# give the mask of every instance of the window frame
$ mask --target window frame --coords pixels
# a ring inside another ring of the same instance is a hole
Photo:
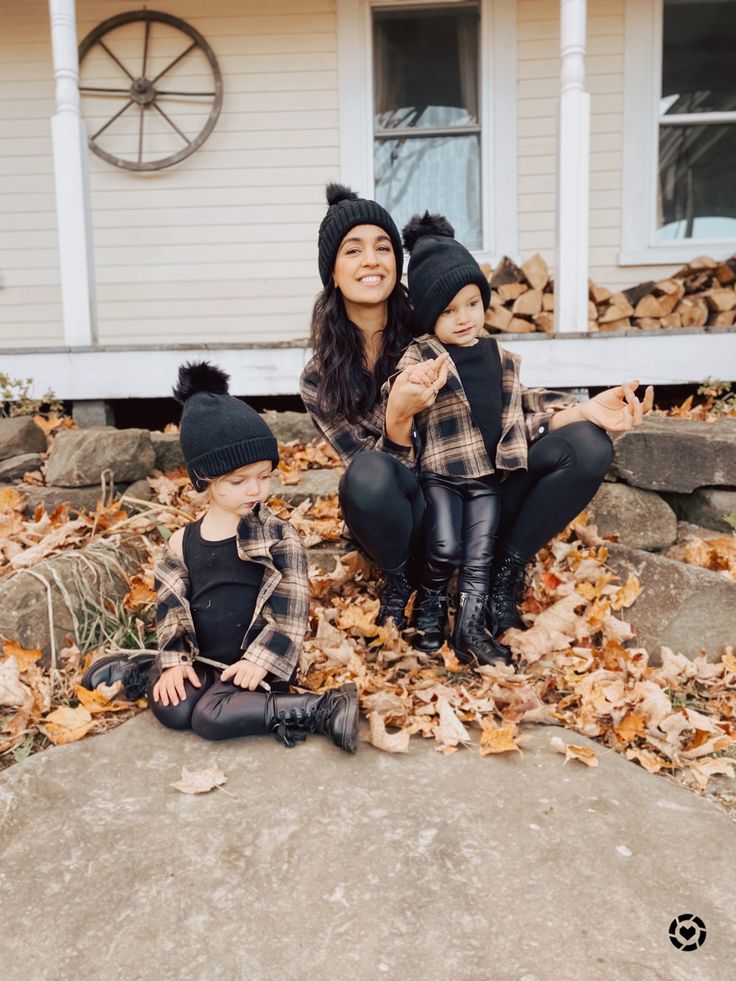
[[[624,101],[622,214],[620,265],[675,264],[688,261],[700,254],[707,254],[718,260],[730,257],[736,249],[736,239],[687,238],[665,242],[657,240],[657,193],[659,158],[659,142],[664,0],[626,0],[625,18]],[[702,117],[718,117],[723,113],[701,113]],[[702,125],[710,124],[703,118]]]
[[[480,118],[482,248],[473,253],[480,262],[496,263],[503,255],[517,258],[517,193],[516,0],[479,0],[480,16],[479,114]],[[374,150],[372,12],[374,8],[427,8],[433,6],[462,6],[468,0],[337,0],[339,124],[341,179],[364,195],[374,195]]]

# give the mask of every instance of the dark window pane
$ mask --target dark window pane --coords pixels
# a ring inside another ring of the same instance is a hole
[[[734,161],[736,157],[736,125],[699,125],[695,126],[660,126],[659,161],[658,239],[663,240],[687,238],[736,239],[736,184],[734,180]]]
[[[374,96],[376,129],[437,126],[468,125],[478,124],[478,8],[374,11]]]
[[[375,141],[375,197],[393,216],[400,228],[414,213],[428,210],[446,215],[455,228],[457,239],[470,249],[480,249],[482,245],[480,202],[480,148],[478,135],[464,136],[422,137]]]
[[[661,113],[665,114],[712,111],[736,110],[736,0],[665,0],[664,11],[662,91]]]

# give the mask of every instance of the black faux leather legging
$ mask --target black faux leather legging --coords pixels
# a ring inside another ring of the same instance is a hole
[[[180,730],[191,729],[205,739],[216,740],[238,736],[262,734],[267,731],[265,724],[267,701],[267,693],[262,689],[251,691],[240,687],[229,681],[220,682],[220,672],[208,665],[195,662],[195,669],[201,684],[200,688],[194,687],[188,680],[184,681],[186,698],[177,705],[170,704],[166,706],[153,698],[152,688],[158,678],[158,672],[154,672],[148,687],[148,704],[157,720],[169,728]],[[289,692],[289,684],[286,682],[268,679],[273,691]]]
[[[445,588],[455,568],[459,569],[458,591],[487,593],[488,589],[493,548],[501,511],[501,482],[493,475],[483,478],[453,478],[431,473],[422,473],[420,480],[426,504],[425,519],[425,555],[420,584],[428,589],[436,590]]]
[[[527,469],[513,472],[502,484],[502,504],[498,538],[501,544],[523,561],[527,561],[590,502],[612,461],[612,443],[604,430],[589,422],[576,422],[550,432],[529,447]],[[395,572],[403,567],[411,554],[419,552],[422,546],[425,503],[419,482],[412,471],[396,459],[379,450],[360,454],[352,460],[341,480],[339,496],[344,518],[354,537],[384,572]]]

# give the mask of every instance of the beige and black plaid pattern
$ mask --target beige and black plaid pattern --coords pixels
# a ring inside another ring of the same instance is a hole
[[[411,447],[403,447],[390,441],[385,434],[385,397],[378,401],[358,423],[351,423],[343,418],[326,418],[317,407],[318,369],[314,358],[305,367],[300,380],[300,393],[307,411],[318,428],[325,438],[334,448],[346,466],[360,453],[371,450],[384,451],[410,465],[413,456]]]
[[[527,448],[538,437],[540,424],[548,421],[552,414],[574,403],[573,399],[561,393],[539,388],[529,389],[521,385],[519,377],[520,356],[499,347],[502,369],[502,432],[494,462],[489,460],[480,429],[474,424],[469,403],[453,360],[448,361],[448,379],[432,407],[421,412],[414,418],[420,446],[419,469],[440,474],[464,477],[479,477],[497,471],[510,471],[527,468]],[[397,372],[445,353],[446,349],[431,333],[418,338],[407,348],[397,366]],[[480,343],[497,343],[491,338],[484,338]],[[390,379],[383,388],[386,396],[391,383]]]
[[[262,503],[256,511],[240,524],[237,546],[240,558],[264,566],[264,573],[252,621],[242,641],[243,656],[281,679],[288,680],[297,664],[308,622],[309,600],[306,551],[296,530],[288,523],[277,517]],[[191,664],[199,653],[189,601],[189,576],[185,565],[171,549],[165,546],[155,568],[157,599],[156,622],[158,649],[157,663],[160,670],[181,664]]]

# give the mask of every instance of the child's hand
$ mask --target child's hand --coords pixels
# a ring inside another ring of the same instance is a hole
[[[221,681],[232,680],[234,684],[252,691],[256,689],[258,685],[266,676],[267,670],[262,667],[243,659],[227,667],[221,674]]]
[[[196,688],[201,687],[201,683],[194,668],[190,665],[178,665],[164,670],[153,688],[153,697],[156,702],[160,701],[165,706],[171,704],[175,706],[186,699],[186,692],[184,684],[185,678]]]

